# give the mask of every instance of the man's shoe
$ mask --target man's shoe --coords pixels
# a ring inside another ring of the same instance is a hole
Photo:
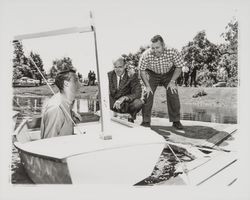
[[[134,119],[132,118],[128,118],[128,122],[134,123]]]
[[[143,122],[142,121],[141,126],[147,127],[151,127],[150,124],[150,122]]]
[[[183,126],[180,121],[176,121],[178,122],[173,122],[173,125],[172,126],[177,129],[179,130],[183,130]]]

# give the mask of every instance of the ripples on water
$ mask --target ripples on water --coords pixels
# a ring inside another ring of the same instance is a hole
[[[181,107],[181,119],[183,120],[202,121],[207,122],[224,123],[228,123],[237,124],[237,108],[219,107],[203,106],[203,107],[195,105],[191,105],[183,104]],[[15,96],[13,103],[13,108],[20,111],[22,107],[22,109],[27,116],[31,116],[33,115],[40,114],[42,109],[42,105],[47,101],[48,97],[44,98],[40,97],[21,97]],[[91,113],[95,112],[98,108],[96,104],[95,100],[89,99],[79,99],[77,103],[79,104],[75,103],[74,108],[76,110],[78,105],[80,108],[80,112],[91,112]],[[151,116],[163,118],[168,118],[168,112],[158,111],[157,112],[153,111]]]
[[[219,123],[230,124],[236,124],[237,122],[237,109],[235,108],[221,107],[210,107],[208,106],[204,107],[193,105],[181,105],[181,119],[184,120],[198,121],[209,122]],[[168,118],[168,113],[159,111],[155,112],[153,111],[151,116],[163,118]]]

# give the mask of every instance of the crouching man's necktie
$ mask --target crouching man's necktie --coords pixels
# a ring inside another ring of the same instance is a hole
[[[117,87],[119,90],[121,83],[122,77],[120,76],[119,75],[118,87]]]

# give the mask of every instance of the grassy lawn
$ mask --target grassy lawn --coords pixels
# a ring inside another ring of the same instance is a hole
[[[183,87],[178,88],[181,104],[190,104],[202,106],[209,106],[218,107],[216,106],[224,107],[237,108],[237,88],[205,88]],[[23,95],[32,96],[36,95],[43,96],[51,96],[52,92],[49,90],[48,86],[44,85],[39,87],[18,87],[13,89],[15,95]],[[166,108],[166,92],[164,87],[158,87],[155,94],[154,105],[154,109],[161,110]],[[79,98],[87,98],[95,95],[98,90],[98,86],[82,86],[77,96]],[[201,97],[193,98],[193,95],[202,90],[203,90],[208,94]],[[52,88],[55,92],[59,92],[58,91],[57,87],[53,85]]]
[[[220,87],[214,88],[205,88],[183,87],[178,87],[178,89],[181,105],[189,104],[190,105],[196,105],[202,107],[218,107],[233,108],[237,108],[237,88],[224,88]],[[154,100],[153,111],[158,112],[158,111],[163,112],[167,110],[166,93],[166,91],[164,87],[158,87],[156,91]],[[192,96],[202,90],[204,90],[207,94],[207,95],[195,98]]]
[[[178,90],[181,103],[182,104],[194,104],[204,106],[225,106],[236,107],[237,105],[237,88],[218,88],[204,88],[184,87],[179,87]],[[156,92],[155,95],[155,100],[159,100],[155,103],[161,103],[162,101],[166,101],[166,92],[164,87],[158,87]],[[204,90],[207,94],[207,95],[195,98],[192,96],[202,90]]]
[[[18,95],[35,96],[52,96],[52,92],[51,91],[47,85],[42,85],[44,86],[34,87],[17,87],[13,88],[13,91],[14,95]],[[98,90],[98,87],[96,86],[82,86],[80,89],[80,90],[77,95],[77,98],[87,98],[91,96],[94,96]],[[54,92],[56,93],[59,91],[58,88],[54,85],[51,86]]]

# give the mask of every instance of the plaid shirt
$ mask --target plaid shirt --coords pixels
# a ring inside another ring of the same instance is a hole
[[[181,55],[176,49],[170,48],[165,48],[162,54],[158,57],[156,57],[151,49],[146,50],[142,55],[139,62],[139,68],[140,70],[144,70],[148,69],[158,74],[163,74],[168,72],[173,66],[183,68],[181,67],[185,66],[185,63]]]

